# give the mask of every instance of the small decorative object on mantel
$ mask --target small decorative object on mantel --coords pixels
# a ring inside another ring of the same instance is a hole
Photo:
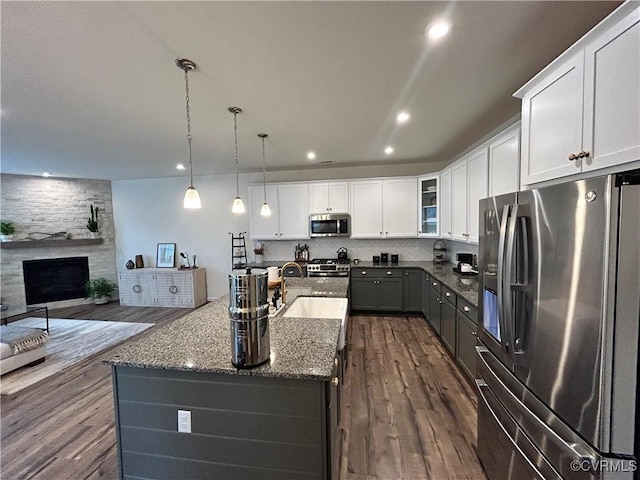
[[[134,263],[131,259],[127,261],[125,265],[127,269],[133,269],[135,268],[135,264]]]
[[[90,233],[92,239],[97,238],[98,228],[98,214],[99,208],[97,207],[94,208],[92,204],[90,206],[91,216],[88,221],[86,226]]]
[[[139,254],[135,256],[135,267],[138,268],[144,268],[144,264],[143,255]]]
[[[85,285],[86,298],[92,298],[96,305],[108,303],[117,287],[116,283],[103,277],[99,277],[88,281]]]
[[[4,242],[13,241],[13,235],[15,232],[15,227],[14,222],[10,221],[0,221],[0,241]]]

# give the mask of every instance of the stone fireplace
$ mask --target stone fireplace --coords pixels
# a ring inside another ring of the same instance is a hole
[[[23,265],[37,265],[58,259],[86,258],[89,278],[104,277],[116,281],[117,275],[111,185],[110,181],[99,180],[46,178],[20,175],[1,174],[1,203],[2,219],[15,222],[16,232],[12,244],[0,243],[0,272],[1,286],[0,295],[3,304],[11,305],[44,304],[52,308],[83,304],[91,300],[84,300],[84,288],[80,296],[78,280],[73,298],[60,299],[28,298],[25,289],[25,280],[30,281],[23,270]],[[92,240],[86,227],[91,205],[100,207],[99,239]],[[43,239],[46,235],[58,232],[67,232],[70,238],[62,237]],[[60,278],[45,276],[45,283],[60,283]],[[57,297],[71,295],[56,293]]]

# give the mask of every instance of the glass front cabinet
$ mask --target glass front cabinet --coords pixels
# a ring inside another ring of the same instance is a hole
[[[419,235],[422,237],[439,237],[439,215],[438,202],[439,198],[438,191],[438,175],[434,176],[423,176],[418,179],[419,197],[420,201],[419,216]]]

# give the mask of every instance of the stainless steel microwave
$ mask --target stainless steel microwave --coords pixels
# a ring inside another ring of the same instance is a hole
[[[314,214],[310,216],[310,237],[331,237],[335,236],[350,237],[350,214]]]

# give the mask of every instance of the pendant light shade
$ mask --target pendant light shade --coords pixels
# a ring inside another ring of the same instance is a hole
[[[267,202],[266,195],[266,180],[265,157],[265,139],[269,135],[265,133],[259,133],[258,136],[262,141],[262,160],[263,180],[264,198],[264,202],[261,208],[260,214],[264,217],[268,217],[271,216],[271,210]]]
[[[192,145],[191,147],[192,140],[190,120],[189,91],[188,76],[188,71],[196,69],[196,64],[191,60],[184,58],[179,58],[174,61],[179,68],[184,71],[185,79],[185,95],[186,107],[187,129],[188,151],[190,171],[190,185],[186,191],[183,203],[183,207],[186,209],[197,209],[201,208],[201,201],[198,193],[196,189],[193,185]]]
[[[234,136],[235,156],[236,178],[236,196],[232,205],[232,213],[237,214],[241,214],[245,213],[245,207],[244,203],[239,194],[239,181],[238,162],[238,147],[237,124],[237,114],[242,112],[241,108],[237,107],[229,107],[228,109],[234,116]]]

